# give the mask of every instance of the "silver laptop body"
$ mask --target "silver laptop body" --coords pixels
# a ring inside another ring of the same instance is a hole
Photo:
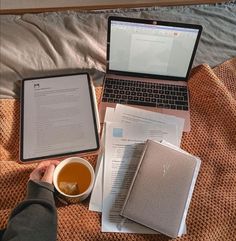
[[[135,107],[177,116],[185,119],[184,131],[190,131],[190,116],[189,95],[187,87],[187,82],[200,37],[202,29],[200,25],[166,22],[155,20],[138,19],[118,17],[109,17],[108,22],[107,51],[107,72],[104,81],[102,101],[99,107],[100,119],[101,123],[103,123],[106,107],[114,107],[117,103],[130,105]]]

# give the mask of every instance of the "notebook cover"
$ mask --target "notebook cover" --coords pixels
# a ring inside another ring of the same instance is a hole
[[[180,229],[184,222],[198,171],[200,166],[200,159],[160,143],[148,140],[146,144],[127,196],[122,209],[121,214],[123,216],[146,226],[159,232],[174,238],[178,236]]]

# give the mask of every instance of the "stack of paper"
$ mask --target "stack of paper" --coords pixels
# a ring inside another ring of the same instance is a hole
[[[201,161],[196,157],[165,141],[158,142],[150,140],[147,140],[137,168],[120,214],[125,217],[168,236],[175,238],[182,235],[188,209],[199,170]]]
[[[120,216],[120,212],[127,194],[141,155],[146,140],[150,139],[158,141],[165,140],[176,146],[180,146],[184,123],[184,119],[171,116],[117,104],[116,109],[111,108],[107,108],[102,140],[103,146],[103,151],[98,160],[96,170],[96,178],[94,187],[90,201],[89,210],[102,212],[102,232],[109,232],[142,233],[157,233],[152,230]]]

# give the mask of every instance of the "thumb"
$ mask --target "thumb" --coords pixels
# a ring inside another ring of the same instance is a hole
[[[47,168],[41,180],[42,181],[47,182],[51,184],[52,184],[53,177],[53,173],[55,169],[55,166],[52,164],[50,164]]]

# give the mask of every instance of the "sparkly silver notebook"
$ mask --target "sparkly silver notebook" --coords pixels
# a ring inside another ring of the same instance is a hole
[[[174,238],[180,236],[184,226],[187,213],[194,187],[200,166],[200,159],[172,146],[165,142],[161,143],[148,140],[146,144],[127,196],[122,209],[121,215],[146,226],[159,232]]]

